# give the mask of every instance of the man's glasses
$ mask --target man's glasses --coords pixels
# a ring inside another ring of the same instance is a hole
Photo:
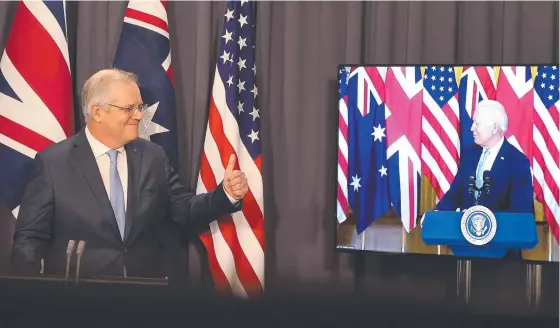
[[[107,105],[118,108],[122,110],[123,110],[129,114],[131,114],[136,110],[137,110],[141,113],[144,113],[147,109],[149,106],[145,104],[134,106],[123,107],[108,103],[105,104]]]

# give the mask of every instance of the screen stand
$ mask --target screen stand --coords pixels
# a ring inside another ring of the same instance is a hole
[[[539,307],[542,293],[542,266],[538,264],[527,264],[526,281],[526,299],[529,307]]]
[[[464,298],[465,303],[468,304],[470,303],[471,287],[471,260],[457,260],[457,296]]]

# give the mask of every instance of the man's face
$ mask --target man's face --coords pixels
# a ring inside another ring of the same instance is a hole
[[[112,140],[117,144],[124,145],[134,140],[138,137],[138,126],[139,122],[142,118],[142,113],[137,110],[126,110],[122,108],[135,108],[142,104],[141,94],[136,84],[123,82],[114,82],[110,87],[108,101],[107,103],[111,105],[103,105],[106,109],[98,111],[101,119],[102,131]]]
[[[491,116],[487,111],[486,113],[483,109],[481,110],[477,110],[473,119],[473,124],[471,130],[473,133],[474,142],[479,145],[483,147],[487,146],[493,140],[496,135],[492,132],[496,130],[496,125]]]

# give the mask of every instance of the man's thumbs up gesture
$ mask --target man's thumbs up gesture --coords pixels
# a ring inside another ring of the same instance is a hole
[[[223,184],[226,192],[233,198],[236,200],[240,200],[247,194],[248,190],[248,186],[247,179],[245,175],[242,171],[238,170],[234,170],[235,165],[236,161],[236,156],[233,154],[230,156],[228,164],[225,171]]]

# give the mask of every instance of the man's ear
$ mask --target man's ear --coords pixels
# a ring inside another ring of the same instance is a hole
[[[91,113],[92,119],[99,123],[100,121],[101,123],[101,110],[102,110],[99,105],[95,104],[91,106]]]

